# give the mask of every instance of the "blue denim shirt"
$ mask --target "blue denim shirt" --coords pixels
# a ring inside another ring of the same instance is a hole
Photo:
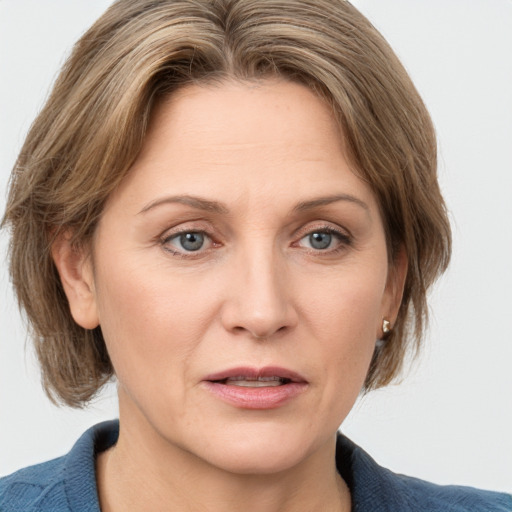
[[[512,495],[456,486],[439,486],[417,479],[396,474],[379,466],[370,456],[344,436],[338,435],[336,459],[338,469],[352,492],[352,512],[512,512]],[[0,479],[0,512],[100,512],[95,475],[95,455],[116,443],[119,431],[119,424],[116,420],[99,424],[85,432],[67,455],[54,460],[26,468]]]

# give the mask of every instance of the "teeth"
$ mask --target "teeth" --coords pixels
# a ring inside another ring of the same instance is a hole
[[[280,381],[228,381],[226,384],[228,385],[244,387],[251,387],[255,388],[264,387],[276,387],[282,384]]]
[[[238,376],[226,379],[226,384],[244,387],[273,387],[280,386],[285,380],[277,376],[252,378],[247,378],[243,376]]]

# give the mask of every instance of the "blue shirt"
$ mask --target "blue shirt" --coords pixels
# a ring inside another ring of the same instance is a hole
[[[336,459],[338,470],[352,491],[352,512],[512,512],[512,495],[456,486],[439,486],[417,479],[396,474],[379,466],[370,456],[344,436],[339,434],[336,451]],[[26,468],[0,479],[0,512],[100,512],[95,475],[95,455],[116,443],[119,432],[119,422],[111,421],[94,426],[84,433],[67,455],[47,462]]]

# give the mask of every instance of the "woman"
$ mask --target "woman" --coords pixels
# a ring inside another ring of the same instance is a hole
[[[335,510],[511,510],[512,498],[503,494],[457,488],[445,488],[395,475],[377,466],[362,450],[336,432],[361,392],[384,386],[398,374],[407,350],[417,347],[424,324],[427,289],[448,264],[451,236],[436,178],[435,139],[429,116],[403,68],[380,35],[347,1],[158,1],[125,0],[115,3],[78,43],[30,133],[15,168],[4,222],[12,228],[11,275],[20,301],[30,319],[48,393],[53,399],[77,407],[88,401],[114,374],[118,383],[120,419],[88,430],[66,457],[13,474],[0,482],[1,510]]]

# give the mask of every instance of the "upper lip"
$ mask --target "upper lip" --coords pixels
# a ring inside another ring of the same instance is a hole
[[[209,381],[221,381],[235,377],[242,377],[250,379],[256,379],[260,377],[278,377],[284,380],[297,383],[306,383],[307,381],[303,376],[296,372],[288,369],[276,366],[267,366],[262,368],[246,367],[236,367],[220,371],[207,376],[202,380]]]

